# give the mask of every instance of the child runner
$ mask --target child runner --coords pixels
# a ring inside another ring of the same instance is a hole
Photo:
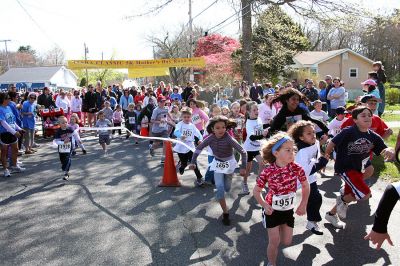
[[[214,176],[216,189],[216,199],[218,200],[223,212],[223,217],[222,221],[224,225],[230,225],[229,214],[224,195],[224,193],[230,191],[232,179],[232,175],[236,167],[236,161],[233,155],[233,149],[234,149],[240,152],[242,157],[242,163],[240,171],[241,176],[245,174],[247,155],[245,151],[236,140],[227,133],[227,130],[236,126],[234,122],[229,120],[225,117],[221,116],[216,116],[210,120],[206,130],[210,135],[197,147],[192,159],[191,163],[189,166],[190,169],[195,169],[196,167],[197,158],[203,149],[208,146],[213,150],[214,159],[210,166],[214,172]]]
[[[112,120],[114,127],[120,127],[122,123],[123,118],[123,116],[124,118],[122,109],[120,105],[117,105],[115,110],[112,116]],[[118,133],[120,137],[122,133],[121,130],[121,129],[118,129]],[[112,130],[112,134],[116,133],[115,132],[115,130]],[[134,103],[130,103],[128,106],[129,109],[129,105],[133,104]]]
[[[131,134],[130,131],[135,133],[136,133],[137,128],[137,124],[138,118],[137,114],[135,111],[135,104],[131,103],[128,105],[128,109],[124,115],[125,121],[125,126],[129,131],[126,131],[126,139],[128,139]],[[135,145],[138,145],[138,139],[139,138],[135,137]]]
[[[258,163],[259,167],[259,175],[264,167],[263,159],[260,154],[261,144],[259,140],[263,139],[267,133],[263,128],[263,124],[261,120],[258,116],[258,104],[254,101],[252,101],[247,104],[247,111],[246,130],[247,135],[243,146],[247,153],[247,166],[242,185],[242,190],[240,195],[248,195],[249,191],[247,181],[249,176],[252,169],[252,162],[255,158]]]
[[[335,149],[337,154],[334,169],[345,182],[345,186],[342,195],[338,196],[336,200],[336,204],[330,212],[326,213],[325,219],[338,228],[343,228],[344,224],[337,218],[345,219],[347,214],[348,204],[354,201],[367,200],[371,195],[371,191],[364,179],[368,178],[373,174],[374,169],[371,163],[370,152],[372,151],[377,155],[382,154],[385,159],[394,159],[394,152],[386,146],[382,138],[376,133],[369,129],[372,123],[372,111],[366,106],[355,108],[352,112],[352,118],[356,124],[342,130],[339,134],[335,136],[327,146],[326,153],[328,155]]]
[[[225,105],[221,107],[221,114],[224,116],[228,117],[230,113],[230,110],[228,106]]]
[[[328,114],[324,111],[322,109],[322,102],[319,100],[317,100],[313,102],[313,104],[314,110],[310,112],[311,117],[315,119],[319,120],[325,124],[326,124],[329,119],[329,118]],[[316,127],[316,134],[318,139],[320,139],[324,134],[322,130],[322,129],[317,126]]]
[[[307,223],[306,228],[316,235],[322,235],[323,233],[320,229],[318,224],[322,219],[320,212],[320,208],[322,204],[322,197],[318,189],[316,172],[324,168],[328,164],[328,159],[322,156],[321,157],[319,141],[316,138],[316,132],[315,134],[314,124],[309,121],[302,120],[297,122],[290,128],[288,133],[294,141],[298,150],[296,154],[295,160],[303,169],[310,185],[310,193],[307,204]]]
[[[285,133],[280,132],[269,139],[262,149],[262,156],[270,165],[265,168],[259,177],[253,191],[254,196],[257,201],[262,207],[263,226],[267,229],[269,241],[268,240],[267,254],[269,265],[276,265],[279,244],[288,245],[292,242],[294,223],[294,211],[297,186],[297,182],[300,182],[302,189],[302,194],[301,201],[296,210],[296,215],[304,215],[306,212],[306,208],[310,190],[307,178],[301,166],[294,162],[294,141]],[[268,182],[268,193],[264,199],[261,193]]]
[[[67,122],[67,118],[61,115],[58,119],[60,127],[57,131],[55,135],[55,142],[58,146],[59,157],[61,162],[61,166],[63,173],[63,179],[68,181],[69,177],[69,172],[71,164],[71,154],[73,149],[72,146],[72,138],[79,138],[78,133],[72,129],[68,127]]]
[[[273,106],[272,101],[274,97],[274,94],[272,93],[268,94],[267,93],[264,97],[264,102],[258,105],[258,109],[259,116],[265,128],[268,127],[269,127],[270,123],[277,113],[275,106]]]
[[[199,107],[203,106],[202,102],[197,101],[194,99],[190,99],[188,102],[189,107],[191,108],[193,113],[192,118],[192,122],[203,135],[204,131],[204,128],[207,123],[209,119],[208,115]]]
[[[194,140],[195,135],[199,140],[199,144],[203,139],[203,138],[200,132],[194,125],[192,122],[192,111],[188,108],[186,108],[181,111],[182,117],[182,121],[177,124],[174,133],[175,136],[189,146],[195,149]],[[185,146],[179,143],[175,145],[173,150],[178,153],[178,156],[180,160],[179,172],[182,176],[187,165],[192,161],[193,151],[189,149]],[[196,164],[196,168],[194,170],[197,179],[195,184],[198,186],[202,186],[203,184],[202,176]]]
[[[346,115],[347,112],[345,108],[341,106],[337,108],[336,109],[336,117],[328,124],[329,134],[330,137],[334,137],[338,134],[340,133],[342,124],[347,120]]]
[[[245,124],[245,119],[244,115],[240,113],[240,105],[238,102],[234,102],[231,106],[231,112],[230,119],[234,120],[237,126],[233,129],[233,135],[235,139],[236,140],[237,140],[239,144],[242,144],[243,140],[243,128]],[[235,158],[238,163],[240,158],[241,157],[239,153],[235,151]]]
[[[82,149],[82,153],[85,154],[87,153],[82,142],[80,138],[79,131],[79,124],[80,122],[77,114],[75,113],[73,113],[70,118],[70,122],[68,126],[74,131],[78,134],[72,138],[72,155],[75,155],[76,153],[75,148],[76,150],[76,146],[78,146]]]
[[[100,129],[102,130],[98,130],[99,138],[99,142],[103,149],[105,156],[107,153],[107,145],[110,145],[111,140],[110,139],[110,131],[106,129]],[[111,121],[105,118],[104,112],[100,111],[98,113],[98,119],[96,123],[96,127],[102,128],[111,127],[112,125]]]

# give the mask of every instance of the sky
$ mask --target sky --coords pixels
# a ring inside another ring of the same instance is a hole
[[[9,39],[8,46],[8,51],[16,51],[20,45],[30,45],[39,53],[43,53],[56,45],[64,50],[67,60],[78,59],[83,59],[85,42],[89,50],[88,58],[94,60],[103,58],[109,60],[113,54],[116,59],[132,60],[137,59],[152,59],[152,45],[147,41],[146,37],[159,34],[164,37],[166,31],[172,35],[177,33],[182,25],[188,23],[188,0],[175,0],[157,14],[131,18],[127,17],[146,12],[153,7],[165,2],[165,0],[116,0],[112,1],[100,0],[71,0],[67,1],[55,0],[0,0],[0,16],[2,20],[0,27],[0,40]],[[209,29],[236,13],[228,0],[219,0],[203,13],[193,20],[193,24]],[[388,12],[394,8],[400,8],[400,0],[351,0],[373,11],[383,13]],[[237,38],[239,34],[239,22],[230,23],[234,18],[213,29],[216,30],[223,26],[219,33]],[[216,0],[192,0],[193,17],[210,5]],[[0,50],[4,50],[4,43],[0,42]]]

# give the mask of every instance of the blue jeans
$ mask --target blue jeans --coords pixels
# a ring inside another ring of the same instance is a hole
[[[207,169],[207,171],[204,177],[204,178],[206,182],[210,182],[211,183],[214,179],[214,171],[211,171],[209,166]],[[208,155],[208,163],[211,164],[212,160],[213,162],[214,157],[215,156]]]
[[[220,200],[224,198],[224,196],[225,192],[229,192],[231,188],[232,178],[232,174],[215,173],[214,171],[214,177],[216,189],[217,189],[216,194],[215,196],[217,200]]]

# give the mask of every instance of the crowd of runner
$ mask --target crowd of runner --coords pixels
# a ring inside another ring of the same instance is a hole
[[[292,238],[294,223],[294,213],[307,216],[306,229],[317,235],[324,234],[318,223],[323,220],[320,211],[323,200],[318,187],[318,173],[323,173],[329,160],[334,160],[334,171],[345,183],[338,193],[335,206],[324,215],[326,220],[338,229],[344,229],[348,204],[369,198],[372,192],[364,180],[373,175],[372,157],[381,155],[387,160],[394,160],[394,150],[386,146],[385,141],[393,132],[380,117],[384,111],[384,89],[383,84],[386,80],[382,65],[377,61],[366,81],[362,83],[364,94],[356,99],[352,105],[347,104],[348,94],[340,78],[327,75],[315,89],[313,80],[305,80],[302,87],[296,79],[282,86],[270,83],[258,84],[235,81],[233,85],[222,88],[218,85],[203,88],[188,81],[186,87],[174,86],[161,82],[155,87],[151,84],[139,87],[123,88],[118,83],[104,88],[99,81],[95,86],[67,91],[61,90],[54,95],[48,87],[39,95],[33,91],[20,96],[12,86],[8,92],[0,93],[0,125],[1,156],[5,177],[25,171],[18,156],[24,153],[29,157],[36,152],[35,125],[39,114],[57,109],[63,112],[61,116],[42,118],[43,130],[54,129],[54,142],[57,146],[64,180],[68,180],[71,160],[79,147],[86,154],[85,146],[80,136],[83,130],[94,130],[88,134],[96,134],[105,156],[112,139],[124,134],[126,139],[132,137],[135,144],[139,144],[138,136],[176,139],[180,141],[173,148],[179,159],[177,170],[182,175],[188,169],[194,170],[196,187],[215,186],[215,196],[221,206],[223,224],[229,226],[231,220],[225,198],[231,187],[232,177],[237,167],[242,178],[240,195],[249,195],[248,180],[251,176],[254,159],[258,165],[256,185],[253,190],[253,195],[262,207],[263,224],[268,233],[267,257],[271,265],[276,265],[279,244],[290,245]],[[386,229],[391,210],[399,198],[400,183],[388,186],[377,210],[373,229],[366,237],[380,246],[385,239],[392,243]],[[203,149],[207,149],[209,166],[205,169],[198,168],[197,159]],[[147,139],[149,156],[155,156],[155,148],[162,146],[162,141]],[[296,192],[301,188],[301,201],[296,205]],[[164,151],[160,159],[160,164],[164,164]]]

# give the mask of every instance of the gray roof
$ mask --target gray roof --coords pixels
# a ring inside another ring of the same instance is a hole
[[[0,76],[0,83],[7,83],[28,82],[33,82],[31,83],[40,82],[44,82],[49,81],[61,68],[65,68],[62,66],[51,66],[47,67],[30,67],[16,68],[12,68]]]

